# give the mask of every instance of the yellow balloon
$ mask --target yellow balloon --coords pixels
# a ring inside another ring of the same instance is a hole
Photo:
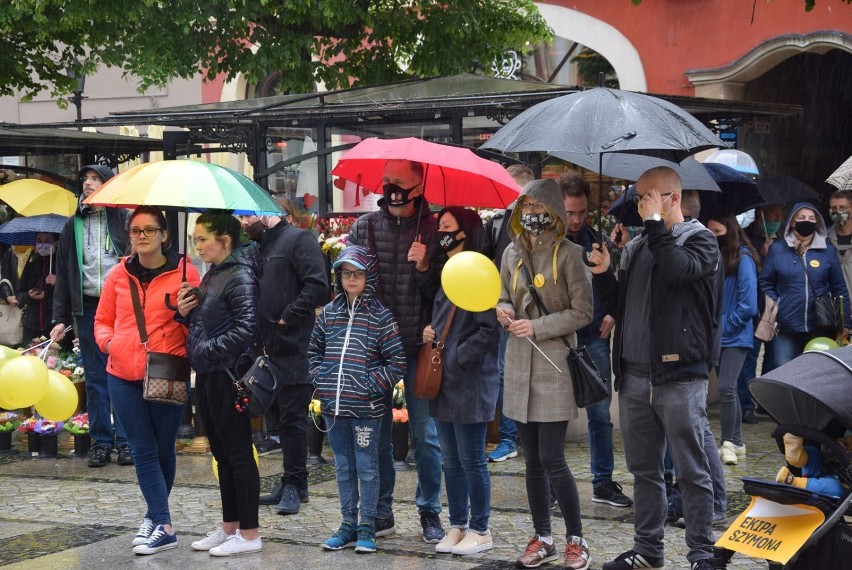
[[[0,397],[14,408],[21,408],[28,407],[41,400],[47,390],[48,384],[48,370],[44,362],[35,356],[21,356],[8,361],[0,369]]]
[[[492,309],[496,306],[501,290],[500,276],[495,264],[483,254],[471,251],[463,251],[449,258],[442,271],[441,278],[442,287],[449,300],[462,309],[472,312],[480,312]]]
[[[48,388],[42,399],[35,404],[35,409],[42,417],[55,422],[65,421],[76,411],[78,404],[78,393],[70,379],[55,370],[48,370]]]
[[[6,401],[2,396],[2,394],[0,394],[0,408],[7,410],[11,410],[16,409],[11,403]]]
[[[0,361],[5,361],[21,356],[21,353],[17,350],[0,344]]]
[[[219,480],[218,467],[218,463],[214,455],[212,459],[212,469],[215,477],[217,481]],[[253,456],[255,460],[257,465],[259,466],[259,456],[258,452],[256,448],[253,443],[252,447],[253,451]]]

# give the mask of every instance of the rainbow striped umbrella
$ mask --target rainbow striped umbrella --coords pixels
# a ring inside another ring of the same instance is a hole
[[[167,160],[138,165],[112,178],[88,198],[84,200],[84,204],[102,206],[131,208],[141,205],[175,208],[187,211],[203,211],[211,209],[231,210],[237,215],[271,215],[283,213],[281,209],[266,190],[244,175],[218,165],[190,160]]]

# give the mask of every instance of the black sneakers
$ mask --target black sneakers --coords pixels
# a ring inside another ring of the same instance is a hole
[[[118,447],[118,453],[117,464],[121,466],[130,466],[134,465],[134,462],[129,445],[125,444]]]
[[[430,511],[425,511],[420,513],[421,524],[423,531],[422,535],[424,542],[432,544],[437,544],[443,539],[445,534],[438,514]]]
[[[111,452],[110,448],[106,446],[98,446],[90,448],[88,456],[88,467],[93,468],[105,467],[111,460],[110,454]]]
[[[613,481],[606,481],[594,488],[592,501],[598,503],[602,503],[617,507],[630,507],[633,503],[632,499],[623,494],[621,485]]]
[[[375,517],[374,522],[375,533],[376,537],[382,537],[391,535],[396,533],[395,522],[393,514],[388,517],[384,518]]]
[[[635,570],[639,569],[654,570],[663,570],[665,565],[664,557],[653,557],[640,554],[633,550],[629,550],[616,558],[615,560],[604,563],[602,569],[605,570]]]

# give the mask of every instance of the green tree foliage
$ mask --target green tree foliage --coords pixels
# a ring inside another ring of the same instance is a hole
[[[250,82],[257,82],[271,70],[283,71],[283,89],[292,92],[310,92],[319,79],[330,89],[350,86],[350,78],[361,85],[393,81],[402,77],[447,75],[468,71],[479,65],[486,67],[510,48],[525,52],[528,45],[551,37],[551,32],[531,0],[163,0],[131,0],[123,2],[96,0],[4,0],[0,5],[0,95],[9,95],[20,89],[28,98],[46,89],[55,97],[73,92],[77,82],[67,76],[67,69],[91,73],[101,64],[117,68],[140,78],[139,90],[162,85],[175,78],[191,78],[200,72],[209,80],[221,73],[232,79],[241,72]]]

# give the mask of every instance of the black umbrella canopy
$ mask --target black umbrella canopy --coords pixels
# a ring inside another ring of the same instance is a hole
[[[758,191],[763,200],[767,204],[782,204],[802,201],[819,200],[819,193],[803,182],[788,176],[782,176],[774,178],[762,179],[757,181],[758,187]]]
[[[751,209],[765,202],[757,191],[757,183],[728,165],[717,163],[704,163],[703,166],[721,189],[721,193],[707,193],[701,195],[701,208],[699,220],[705,223],[711,219],[731,214],[739,214]]]
[[[602,166],[601,173],[607,176],[635,182],[647,170],[661,166],[672,168],[680,177],[683,189],[692,190],[702,190],[719,192],[720,188],[709,172],[697,161],[689,156],[678,164],[651,156],[625,153],[611,153],[603,154],[601,164],[597,158],[582,153],[554,152],[553,156],[595,172]]]
[[[726,146],[721,140],[699,121],[681,108],[666,101],[648,95],[621,90],[598,87],[545,101],[527,109],[500,129],[483,147],[505,152],[564,151],[595,155],[612,152],[625,152],[655,156],[675,163],[699,151]]]
[[[749,390],[754,398],[778,424],[803,426],[822,431],[835,419],[848,430],[852,430],[852,366],[852,345],[828,351],[808,351],[787,363],[750,382]]]

